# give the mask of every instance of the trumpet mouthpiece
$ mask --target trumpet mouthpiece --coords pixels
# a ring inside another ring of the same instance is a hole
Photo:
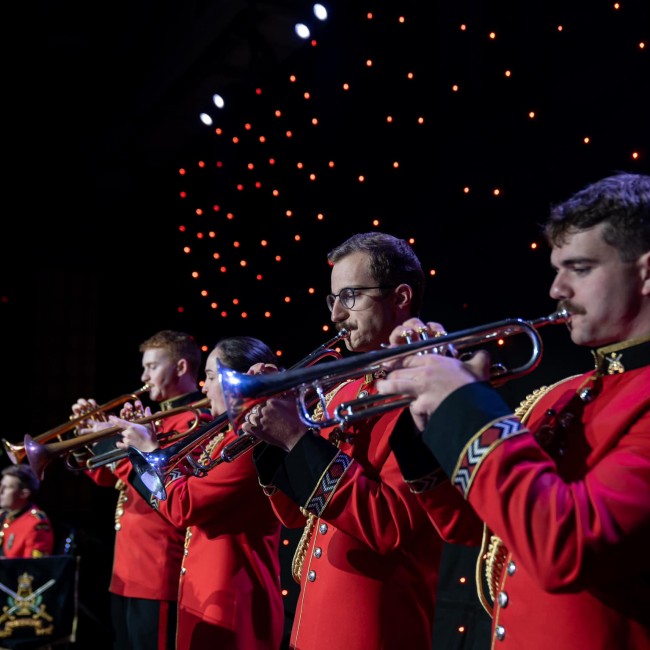
[[[569,310],[565,307],[560,307],[557,311],[545,316],[532,321],[531,322],[532,325],[537,328],[538,327],[549,324],[560,324],[564,323],[569,319],[571,314]]]

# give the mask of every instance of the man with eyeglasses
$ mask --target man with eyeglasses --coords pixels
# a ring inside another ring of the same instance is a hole
[[[308,430],[298,417],[295,398],[274,398],[253,409],[243,430],[265,441],[253,450],[260,481],[282,523],[289,528],[305,527],[293,559],[293,578],[301,584],[289,647],[304,650],[339,648],[347,650],[430,649],[442,541],[405,482],[389,446],[389,436],[404,411],[397,409],[340,427]],[[389,338],[391,331],[408,316],[419,313],[423,300],[424,276],[420,262],[407,242],[388,234],[373,232],[354,235],[327,254],[331,270],[331,294],[326,297],[334,325],[350,332],[344,343],[351,352],[378,350]],[[327,394],[328,412],[332,413],[338,404],[376,393],[376,375],[371,374],[344,382]],[[441,498],[441,510],[462,507],[462,501],[448,489],[449,502]],[[252,371],[263,372],[271,369],[253,366]],[[476,526],[477,544],[481,530]]]

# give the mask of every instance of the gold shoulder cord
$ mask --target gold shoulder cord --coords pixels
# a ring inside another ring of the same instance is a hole
[[[187,526],[185,532],[184,547],[184,551],[181,566],[181,570],[180,577],[182,578],[185,574],[186,570],[184,566],[185,560],[189,553],[189,548],[192,536],[191,526]]]
[[[476,566],[476,584],[479,600],[488,614],[492,617],[493,609],[484,590],[484,583],[480,576],[485,575],[490,600],[494,603],[502,573],[509,550],[498,536],[490,533],[486,525],[484,527],[483,538],[480,552]],[[535,390],[522,401],[515,411],[514,415],[524,422],[537,402],[551,387],[545,386]]]
[[[198,460],[199,464],[203,465],[207,465],[211,460],[212,453],[218,444],[224,439],[226,431],[225,431],[214,436],[205,447],[202,452]],[[230,431],[230,427],[228,427],[227,431]]]
[[[119,491],[114,517],[115,521],[114,527],[117,532],[121,529],[121,518],[124,513],[124,504],[126,500],[126,484],[120,479],[118,479],[115,485],[115,489]]]
[[[297,545],[292,562],[292,576],[295,582],[299,584],[309,544],[315,525],[317,517],[304,509],[300,508],[301,513],[305,516],[307,520],[300,539]],[[327,406],[341,388],[352,380],[351,379],[344,382],[325,396]],[[323,411],[322,404],[319,402],[315,408],[312,418],[316,421],[321,421],[323,417]]]
[[[292,562],[292,577],[297,584],[300,584],[300,580],[309,543],[316,521],[316,517],[302,508],[300,508],[301,513],[306,516],[307,520],[300,539],[296,548]]]

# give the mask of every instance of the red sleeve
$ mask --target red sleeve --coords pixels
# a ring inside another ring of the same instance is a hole
[[[515,436],[494,447],[483,459],[475,473],[469,493],[469,501],[491,529],[495,531],[545,590],[556,591],[578,584],[595,585],[601,580],[610,581],[650,572],[650,555],[646,552],[650,541],[650,475],[650,368],[642,371],[604,377],[602,393],[584,408],[581,425],[584,429],[584,447],[570,446],[567,461],[554,461],[540,446],[530,432]],[[529,420],[532,433],[539,427],[541,416],[552,403],[553,393],[536,406]],[[568,467],[577,467],[573,478],[567,475]]]

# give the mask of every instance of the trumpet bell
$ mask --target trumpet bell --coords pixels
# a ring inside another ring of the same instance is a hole
[[[128,447],[128,457],[133,467],[145,486],[156,499],[163,500],[167,498],[165,483],[170,476],[172,472],[176,471],[202,477],[218,462],[213,461],[203,464],[191,456],[192,452],[214,435],[225,430],[229,424],[227,414],[223,414],[199,428],[186,433],[181,439],[169,445],[150,452],[144,452],[134,447]]]
[[[132,465],[142,482],[150,493],[158,499],[163,500],[167,498],[166,490],[161,478],[167,471],[169,463],[169,458],[164,449],[160,449],[150,452],[143,452],[134,447],[129,447],[128,457]]]
[[[268,398],[279,395],[276,386],[286,384],[288,388],[295,388],[295,382],[283,380],[286,376],[293,377],[295,373],[309,373],[309,369],[320,368],[341,359],[341,355],[331,347],[334,343],[348,338],[350,334],[349,330],[343,328],[338,331],[334,337],[321,345],[286,371],[264,375],[250,375],[236,371],[225,366],[217,361],[218,379],[221,385],[227,412],[233,429],[238,432],[248,411]],[[301,403],[305,403],[305,394],[315,390],[324,407],[324,397],[318,387],[314,388],[307,379],[303,384],[302,398]],[[300,414],[302,419],[309,421],[308,407],[304,406]],[[335,360],[330,362],[322,360],[329,357]],[[315,374],[320,375],[321,371],[317,370]]]
[[[245,373],[241,373],[224,366],[217,359],[217,369],[219,381],[222,388],[227,414],[234,429],[238,431],[243,423],[245,414],[255,406],[264,402],[267,395],[271,396],[276,393],[265,389],[264,375],[249,375]]]
[[[43,480],[45,466],[50,462],[53,457],[47,449],[45,445],[42,445],[36,441],[27,433],[24,437],[24,441],[23,448],[28,459],[30,467],[33,469],[39,480]]]
[[[134,469],[147,489],[156,499],[163,500],[167,499],[167,492],[163,481],[169,478],[171,472],[181,461],[185,461],[190,466],[192,476],[203,477],[217,465],[225,462],[229,464],[253,448],[261,441],[250,435],[244,434],[223,448],[220,455],[217,459],[203,465],[199,464],[198,461],[189,462],[187,458],[188,441],[183,442],[178,449],[160,449],[150,452],[143,452],[134,447],[130,447],[128,455]],[[193,440],[189,442],[192,448],[197,447],[197,442]]]
[[[12,464],[20,464],[25,458],[25,452],[24,445],[12,443],[5,439],[3,439],[2,442],[5,453],[9,459]]]
[[[324,415],[323,419],[318,421],[321,428],[338,424],[336,420],[327,416],[325,395],[327,390],[341,381],[359,375],[358,365],[354,363],[355,359],[341,359],[333,361],[327,361],[304,368],[294,368],[281,372],[264,375],[248,375],[218,365],[218,377],[220,382],[228,416],[235,431],[239,431],[247,412],[255,406],[271,398],[280,396],[285,393],[295,394],[297,398],[296,406],[300,418],[307,427],[316,427],[310,413],[315,403],[320,402]]]

